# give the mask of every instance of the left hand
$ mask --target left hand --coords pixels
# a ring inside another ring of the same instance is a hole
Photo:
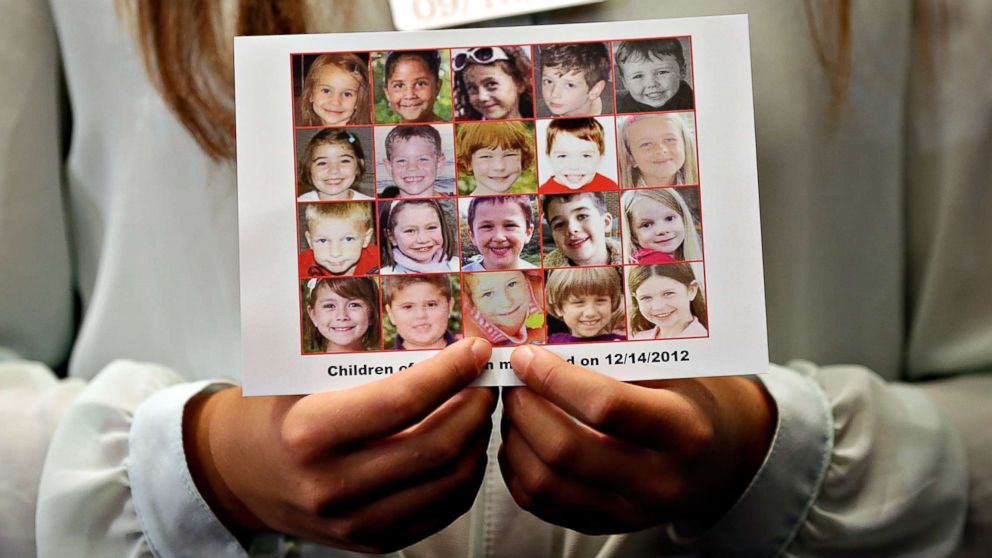
[[[702,378],[625,383],[568,363],[548,350],[527,344],[515,350],[511,359],[516,374],[527,386],[504,391],[503,440],[499,458],[503,477],[517,504],[546,521],[589,534],[628,533],[672,521],[695,521],[709,526],[735,503],[764,460],[775,429],[775,405],[762,386],[743,377]]]

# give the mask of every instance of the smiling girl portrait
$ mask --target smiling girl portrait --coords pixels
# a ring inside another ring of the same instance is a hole
[[[310,353],[333,353],[381,350],[381,320],[379,308],[379,294],[375,279],[367,277],[329,278],[311,279],[303,283],[305,309],[304,330],[304,351]]]
[[[334,126],[371,123],[370,110],[370,92],[367,60],[353,53],[330,53],[320,55],[311,61],[301,85],[297,102],[298,114],[298,125],[307,126]],[[306,56],[296,58],[301,67],[306,65],[311,58]]]
[[[458,248],[455,235],[456,227],[455,200],[411,199],[380,203],[380,220],[382,224],[381,242],[383,247],[382,259],[383,267],[380,274],[428,273],[459,271]]]
[[[545,316],[543,310],[543,290],[541,272],[537,270],[523,271],[489,272],[465,274],[463,278],[464,327],[466,336],[484,337],[494,345],[501,346],[528,343],[543,343],[546,338]]]
[[[532,118],[534,114],[532,86],[533,74],[529,47],[511,46],[489,46],[452,50],[452,67],[454,71],[455,113],[456,120],[486,120]]]
[[[623,222],[622,234],[624,243],[625,263],[642,264],[669,263],[681,261],[703,259],[702,238],[696,224],[700,223],[698,188],[657,188],[625,191],[621,199]],[[686,199],[691,201],[692,209]]]
[[[684,263],[627,267],[628,279],[630,330],[632,339],[658,339],[708,336],[708,318],[702,284],[692,264]]]
[[[623,117],[619,118],[621,188],[634,188],[656,186],[693,185],[698,183],[698,176],[694,127],[694,116],[690,113],[666,113]]]
[[[326,128],[318,130],[297,130],[297,146],[306,145],[298,159],[298,201],[328,201],[371,200],[374,189],[371,174],[366,172],[368,167],[365,150],[363,144],[371,145],[371,130],[367,128]]]

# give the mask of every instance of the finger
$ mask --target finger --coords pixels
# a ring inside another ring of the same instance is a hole
[[[487,461],[488,436],[479,436],[471,443],[471,449],[457,464],[423,483],[389,494],[384,494],[375,501],[355,508],[327,510],[322,519],[314,517],[304,525],[308,533],[319,533],[316,541],[340,547],[357,545],[381,552],[409,545],[443,528],[470,508],[482,483]]]
[[[574,482],[548,469],[532,451],[512,425],[499,453],[500,470],[512,497],[521,507],[545,521],[591,534],[600,534],[634,530],[618,526],[641,526],[646,513],[616,494],[586,484]]]
[[[663,453],[627,443],[595,431],[585,425],[577,423],[559,408],[526,388],[518,388],[504,399],[503,422],[511,422],[516,431],[545,466],[555,473],[589,485],[602,485],[632,499],[656,500],[672,498],[670,480],[679,475],[671,457]],[[649,476],[643,471],[653,471]]]
[[[692,402],[673,392],[662,389],[650,389],[628,384],[568,363],[550,351],[533,345],[524,345],[514,350],[511,360],[515,373],[530,389],[596,430],[627,441],[661,449],[673,449],[698,445],[709,440],[708,422],[699,420],[699,414]]]
[[[481,338],[468,338],[451,345],[430,358],[383,380],[340,392],[314,394],[300,400],[287,419],[285,437],[300,446],[317,448],[346,445],[391,435],[419,422],[442,403],[477,379],[491,354],[491,345]]]
[[[336,490],[329,497],[331,506],[348,507],[364,502],[375,501],[380,495],[413,485],[444,470],[450,469],[453,463],[463,458],[475,439],[483,435],[488,437],[492,428],[491,418],[496,404],[496,391],[486,388],[472,388],[459,393],[414,427],[369,446],[348,454],[330,457],[334,462]]]

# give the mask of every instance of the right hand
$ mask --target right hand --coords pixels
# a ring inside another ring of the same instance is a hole
[[[486,388],[463,389],[478,377],[491,353],[491,344],[474,337],[456,343],[429,359],[386,379],[348,390],[303,396],[242,397],[240,389],[233,388],[196,398],[188,404],[184,419],[184,437],[188,463],[198,488],[223,523],[240,536],[264,530],[289,534],[334,547],[363,552],[387,552],[408,546],[444,528],[471,507],[483,479],[496,397],[495,390]]]

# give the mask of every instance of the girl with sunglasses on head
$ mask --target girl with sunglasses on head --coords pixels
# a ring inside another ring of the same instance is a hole
[[[455,82],[455,115],[458,120],[484,120],[528,118],[533,116],[532,67],[529,52],[522,47],[506,46],[502,47],[480,47],[452,50],[452,64]]]

